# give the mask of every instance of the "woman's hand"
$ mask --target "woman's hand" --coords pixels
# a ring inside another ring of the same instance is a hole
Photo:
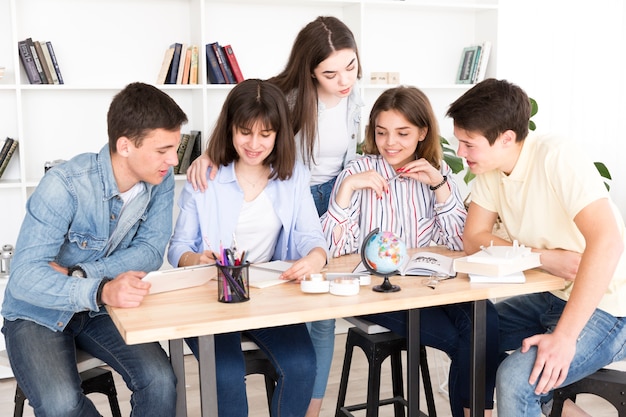
[[[424,158],[420,158],[407,164],[397,171],[401,172],[403,177],[411,178],[425,184],[433,187],[439,184],[443,181],[443,175]]]
[[[280,279],[301,281],[307,275],[314,273],[319,273],[326,264],[326,253],[324,249],[318,247],[313,249],[308,255],[293,263],[293,266],[288,269],[281,274]]]
[[[338,189],[335,200],[340,207],[345,208],[349,206],[352,195],[355,191],[366,189],[372,189],[379,199],[383,197],[383,193],[387,192],[389,188],[387,179],[374,170],[370,170],[364,172],[345,176]]]
[[[196,191],[200,189],[203,193],[207,188],[206,172],[208,168],[212,168],[209,177],[212,181],[215,177],[218,169],[204,152],[191,163],[186,172],[187,179]]]

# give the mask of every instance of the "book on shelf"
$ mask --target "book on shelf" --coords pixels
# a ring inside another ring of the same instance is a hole
[[[217,41],[211,44],[216,55],[220,69],[224,78],[228,84],[235,84],[236,82],[229,65],[224,52],[222,48]]]
[[[407,275],[414,276],[428,276],[434,273],[441,273],[445,274],[449,277],[452,277],[456,275],[454,268],[453,258],[441,254],[425,251],[416,253],[408,257],[406,262],[398,268],[399,274],[403,276]],[[354,273],[369,273],[361,261],[352,272]]]
[[[13,155],[18,145],[18,141],[14,139],[7,137],[0,152],[0,178],[1,178]]]
[[[172,45],[174,48],[174,52],[171,64],[168,71],[166,79],[165,84],[176,84],[179,62],[180,64],[180,57],[182,49],[182,43],[175,43]]]
[[[36,50],[34,40],[33,42],[32,38],[27,38],[26,40],[27,44],[30,49],[34,61],[42,84],[46,84],[48,83],[44,73],[42,65]]]
[[[44,42],[39,42],[41,46],[43,55],[48,69],[48,71],[46,71],[46,75],[51,84],[59,84],[59,80],[49,50],[47,46],[47,42],[43,41]]]
[[[231,45],[224,45],[223,49],[227,60],[229,64],[236,83],[243,82],[244,78],[236,57]]]
[[[519,282],[520,277],[518,273],[522,272],[526,270],[541,266],[540,255],[521,245],[514,241],[513,246],[495,246],[483,247],[480,251],[468,256],[455,259],[454,263],[454,267],[457,272],[461,272],[476,276],[492,277],[493,278],[490,282]],[[478,282],[476,277],[474,282]],[[495,281],[497,277],[500,281]]]
[[[44,76],[42,78],[42,82],[45,78],[45,84],[54,84],[47,62],[43,53],[43,49],[41,43],[38,41],[33,41],[34,46],[41,65]]]
[[[481,53],[479,59],[478,68],[476,72],[475,81],[477,83],[484,80],[486,77],[486,73],[490,55],[491,48],[492,46],[491,41],[484,41],[481,46]]]
[[[174,48],[175,47],[171,46],[166,49],[162,62],[161,67],[158,74],[156,84],[158,85],[165,84],[166,78],[168,74],[169,69],[171,65],[174,53]]]
[[[180,172],[180,167],[190,138],[190,134],[185,133],[181,133],[181,138],[177,151],[178,160],[178,164],[174,167],[174,174],[179,174]]]
[[[192,47],[190,46],[186,48],[185,52],[185,56],[183,68],[183,72],[181,82],[181,84],[189,84],[190,69],[191,61]]]
[[[41,79],[29,46],[26,40],[18,41],[18,47],[20,59],[28,78],[30,84],[41,84]]]
[[[192,45],[191,57],[190,70],[189,80],[189,84],[198,84],[198,70],[199,50],[197,45]]]
[[[207,43],[205,47],[206,52],[207,68],[207,75],[208,81],[212,84],[226,84],[227,82],[220,68],[216,53],[213,48],[211,43]]]
[[[482,46],[478,45],[476,52],[476,54],[474,58],[473,63],[471,75],[471,83],[475,85],[476,81],[478,71],[479,63],[482,53]]]
[[[189,133],[194,137],[193,149],[192,149],[190,161],[192,162],[200,156],[202,152],[202,140],[201,131],[197,130],[193,130]]]
[[[46,41],[46,45],[49,52],[54,69],[55,69],[59,84],[64,84],[63,78],[57,60],[51,41]]]
[[[178,174],[185,174],[192,161],[193,161],[192,156],[193,151],[197,137],[194,133],[196,131],[190,131],[189,136],[184,153],[179,163],[178,168]]]
[[[458,84],[471,84],[473,81],[473,72],[475,63],[478,57],[479,51],[480,46],[476,45],[465,47],[463,50],[459,66],[457,73],[456,82]]]
[[[182,80],[184,71],[185,58],[186,54],[187,46],[186,42],[181,44],[181,49],[179,57],[179,62],[178,69],[176,77],[176,84],[182,84]]]

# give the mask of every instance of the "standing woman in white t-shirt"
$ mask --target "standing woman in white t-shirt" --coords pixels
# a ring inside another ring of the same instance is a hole
[[[319,216],[326,212],[331,192],[336,178],[348,161],[355,158],[360,129],[360,108],[364,105],[354,86],[362,74],[356,41],[350,29],[336,17],[320,16],[305,26],[296,37],[285,69],[278,75],[268,80],[278,86],[287,97],[298,148],[298,155],[311,171],[311,190]],[[335,319],[307,323],[317,356],[317,376],[310,406],[305,417],[318,417],[320,411],[333,356]],[[204,154],[191,164],[187,171],[187,177],[195,189],[206,190],[206,170],[213,165]],[[215,172],[211,172],[210,179],[215,178]],[[211,169],[217,171],[218,166]]]

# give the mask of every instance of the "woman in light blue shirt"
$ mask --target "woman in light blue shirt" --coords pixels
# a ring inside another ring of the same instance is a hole
[[[253,263],[274,260],[295,260],[294,265],[282,274],[284,278],[299,278],[322,269],[327,260],[326,245],[309,187],[309,172],[296,158],[296,149],[286,99],[279,89],[268,82],[250,79],[236,85],[227,97],[210,140],[206,155],[217,165],[222,167],[204,192],[195,191],[189,182],[185,186],[179,200],[180,212],[168,252],[168,259],[173,266],[186,266],[213,262],[213,248],[231,244],[235,235],[238,249],[247,251],[249,261]],[[273,416],[305,416],[310,400],[316,373],[315,353],[305,323],[243,332],[265,351],[280,375],[271,406]],[[226,417],[247,416],[248,411],[245,386],[245,361],[240,346],[241,332],[215,335],[218,406],[219,415]],[[198,351],[197,338],[186,341],[196,356]]]

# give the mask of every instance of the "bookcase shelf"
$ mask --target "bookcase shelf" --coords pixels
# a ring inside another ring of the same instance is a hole
[[[454,84],[462,48],[490,39],[493,45],[487,76],[495,76],[497,72],[498,24],[498,0],[449,0],[444,2],[413,0],[124,0],[0,0],[0,66],[6,67],[4,78],[0,79],[0,140],[7,136],[19,140],[19,147],[0,183],[0,195],[10,220],[0,223],[0,243],[15,243],[26,201],[43,175],[45,161],[68,159],[79,152],[98,151],[106,141],[106,113],[113,95],[132,81],[155,83],[165,49],[174,42],[199,45],[199,85],[160,85],[187,113],[189,121],[182,131],[200,130],[205,143],[231,85],[207,85],[204,44],[215,42],[232,45],[245,78],[269,78],[283,69],[296,34],[308,22],[321,15],[334,15],[348,24],[356,35],[364,73],[359,88],[366,104],[363,109],[363,129],[372,104],[383,90],[394,85],[370,84],[370,72],[399,72],[400,83],[421,87],[431,99],[445,137],[452,137],[452,128],[444,116],[448,105],[471,86]],[[30,85],[19,59],[18,41],[28,38],[52,41],[65,85]],[[177,191],[183,186],[185,176],[176,175]]]

